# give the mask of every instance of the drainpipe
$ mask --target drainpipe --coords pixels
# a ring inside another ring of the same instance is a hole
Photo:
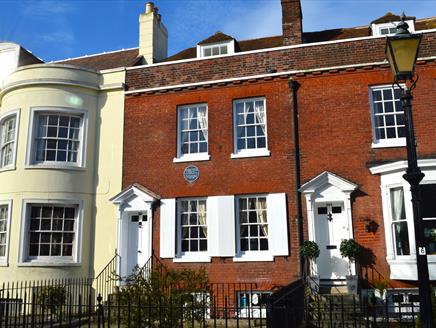
[[[297,92],[300,86],[300,84],[296,81],[291,79],[288,81],[288,85],[291,92],[291,108],[293,115],[293,126],[294,158],[295,182],[295,196],[297,208],[297,217],[298,231],[299,245],[301,246],[304,239],[303,226],[303,218],[302,207],[301,194],[299,190],[301,186],[301,160],[300,155],[299,132],[299,126]],[[300,274],[303,278],[304,267],[304,263],[302,258],[300,258]]]

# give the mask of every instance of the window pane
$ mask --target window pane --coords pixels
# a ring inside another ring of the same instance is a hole
[[[393,224],[392,224],[394,239],[394,248],[397,255],[410,255],[409,239],[408,232],[405,210],[404,197],[404,193],[403,188],[392,188],[390,191],[391,208],[392,218]]]
[[[39,118],[36,138],[35,157],[36,162],[52,161],[61,162],[66,162],[77,163],[77,152],[79,148],[80,122],[82,118],[70,115],[48,114],[38,114]]]
[[[403,130],[404,126],[404,114],[401,105],[399,101],[400,93],[398,88],[392,88],[392,86],[388,86],[380,89],[373,90],[373,105],[372,103],[373,111],[373,120],[376,140],[388,139],[403,138],[404,136]],[[378,127],[390,127],[385,130],[377,130]],[[392,115],[393,113],[397,113],[397,115]]]
[[[381,90],[375,90],[374,89],[373,94],[374,101],[381,101],[382,99],[381,94]]]
[[[267,212],[266,205],[266,198],[264,197],[252,196],[254,197],[243,197],[239,198],[239,220],[240,250],[243,251],[249,251],[268,250],[268,241],[266,237],[268,236]]]
[[[180,252],[190,252],[207,251],[207,225],[206,200],[179,200],[178,206],[180,213],[178,221],[179,229],[181,229],[180,239],[178,243],[178,248]]]
[[[392,90],[390,89],[387,89],[383,90],[383,98],[385,101],[388,100],[392,100]]]
[[[421,186],[422,200],[422,217],[425,218],[436,218],[436,184],[422,184]]]
[[[64,207],[60,205],[46,206],[41,207],[36,205],[32,205],[30,211],[30,217],[29,234],[30,236],[28,252],[29,256],[35,257],[42,256],[71,256],[74,242],[75,230],[75,207]],[[67,215],[72,217],[66,220]]]
[[[403,222],[394,223],[393,225],[395,237],[395,241],[396,253],[398,255],[410,255],[409,240],[407,222],[403,221]]]
[[[265,127],[265,109],[264,100],[255,100],[249,99],[244,101],[239,101],[234,104],[236,118],[235,134],[237,150],[252,149],[262,149],[266,148]]]
[[[179,107],[179,112],[178,119],[183,121],[178,123],[179,129],[178,133],[179,155],[202,153],[207,153],[207,136],[208,132],[207,115],[207,106],[203,106],[194,105],[187,107]]]

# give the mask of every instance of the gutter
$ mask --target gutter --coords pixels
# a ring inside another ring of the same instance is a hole
[[[294,157],[295,183],[295,196],[297,208],[297,213],[298,235],[299,246],[301,246],[303,242],[304,238],[303,225],[303,216],[301,194],[299,190],[301,186],[301,159],[299,139],[299,126],[297,92],[300,86],[300,85],[297,81],[290,79],[288,81],[288,85],[291,92],[291,108],[293,116],[293,127]],[[303,276],[304,268],[304,261],[300,256],[300,275]]]

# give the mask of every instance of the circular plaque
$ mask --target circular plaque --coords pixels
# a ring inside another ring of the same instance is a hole
[[[183,173],[184,177],[187,182],[192,183],[196,181],[199,177],[199,172],[200,174],[198,167],[194,166],[195,165],[191,165],[186,167]]]

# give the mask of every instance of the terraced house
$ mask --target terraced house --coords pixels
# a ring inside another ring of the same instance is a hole
[[[322,252],[312,269],[324,285],[342,285],[348,272],[348,261],[340,256],[340,240],[354,238],[364,249],[364,258],[350,270],[359,275],[364,289],[380,278],[389,280],[389,288],[403,288],[407,293],[417,285],[415,246],[411,197],[408,185],[402,177],[406,167],[404,115],[385,55],[386,36],[393,33],[401,17],[390,13],[363,26],[304,33],[300,0],[281,0],[283,35],[240,41],[231,36],[232,31],[219,32],[172,56],[167,55],[168,34],[162,18],[152,3],[147,3],[145,13],[140,15],[140,47],[19,68],[5,78],[0,96],[2,166],[0,192],[1,280],[11,279],[96,276],[117,253],[117,274],[127,276],[137,264],[141,268],[154,256],[170,268],[206,268],[211,283],[256,283],[256,289],[246,293],[269,294],[297,280],[301,275],[299,246],[304,239],[315,240]],[[410,30],[423,35],[417,69],[420,78],[414,94],[414,115],[418,145],[419,163],[425,174],[422,185],[429,252],[430,279],[436,280],[436,242],[434,236],[436,220],[436,147],[434,131],[436,120],[436,18],[406,17]]]

